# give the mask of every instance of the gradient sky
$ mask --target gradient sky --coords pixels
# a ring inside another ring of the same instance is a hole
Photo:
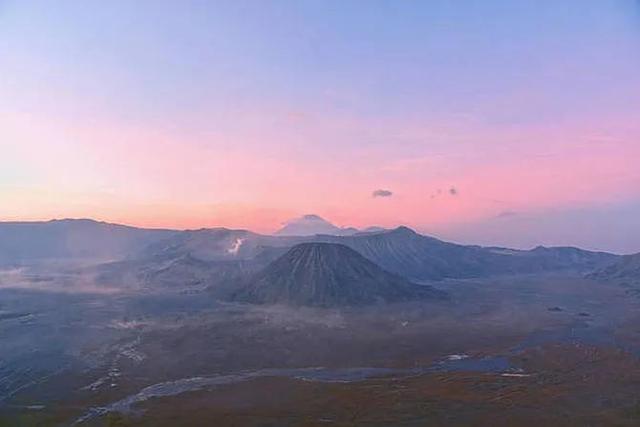
[[[405,225],[455,241],[528,247],[539,244],[568,244],[627,253],[640,251],[640,3],[634,0],[372,1],[58,1],[0,0],[0,220],[87,217],[142,226],[187,228],[225,226],[271,232],[291,217],[314,212],[342,226]],[[389,190],[392,195],[372,197],[375,190]]]

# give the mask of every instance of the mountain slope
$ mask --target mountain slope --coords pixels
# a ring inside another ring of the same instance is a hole
[[[101,286],[131,290],[160,291],[173,291],[178,292],[207,290],[216,295],[235,288],[237,284],[248,274],[254,273],[266,265],[257,260],[253,261],[238,260],[234,261],[204,261],[188,255],[184,255],[173,259],[133,260],[131,259],[89,267],[83,270],[94,278],[95,283]]]
[[[284,253],[293,244],[283,238],[261,235],[245,230],[234,230],[222,228],[183,231],[169,237],[153,243],[122,261],[104,264],[93,269],[99,282],[113,286],[117,284],[130,288],[186,290],[207,289],[214,291],[239,282],[243,278],[254,273]]]
[[[0,222],[0,265],[13,265],[48,260],[79,260],[83,259],[102,260],[108,260],[119,259],[138,251],[152,243],[172,236],[178,232],[167,230],[143,229],[83,219],[67,219],[42,222]]]
[[[439,280],[447,278],[472,278],[503,274],[512,274],[533,273],[571,269],[580,270],[590,270],[613,260],[617,257],[611,254],[586,251],[575,248],[538,248],[528,251],[460,245],[421,235],[406,227],[399,227],[393,230],[349,236],[315,236],[314,241],[340,243],[350,247],[388,271],[416,280]]]
[[[634,282],[640,282],[640,254],[624,256],[618,261],[595,271],[587,276],[590,278],[601,280],[626,280]]]
[[[232,299],[240,301],[262,304],[283,304],[327,307],[338,306],[356,306],[386,302],[406,301],[441,297],[442,293],[426,286],[415,285],[400,277],[384,270],[355,251],[343,245],[326,243],[304,243],[295,246],[256,275],[250,279],[248,285],[233,294]]]
[[[178,258],[187,255],[203,261],[245,260],[254,258],[259,255],[265,246],[278,245],[278,239],[271,236],[265,236],[245,230],[234,230],[223,228],[215,228],[211,229],[191,230],[181,232],[167,239],[161,240],[150,245],[135,256],[139,258],[161,258],[165,259]]]

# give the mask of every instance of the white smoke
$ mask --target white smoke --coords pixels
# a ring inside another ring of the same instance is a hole
[[[241,247],[245,240],[246,239],[241,238],[237,238],[229,249],[227,249],[227,253],[234,256],[238,255],[238,253]]]

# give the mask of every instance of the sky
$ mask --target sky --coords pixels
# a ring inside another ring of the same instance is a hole
[[[314,212],[341,226],[408,225],[420,231],[459,242],[509,246],[568,245],[625,253],[640,252],[640,2],[633,0],[556,0],[373,1],[349,0],[117,1],[60,1],[0,0],[0,220],[40,220],[78,216],[147,227],[193,228],[223,226],[271,233],[290,218]]]

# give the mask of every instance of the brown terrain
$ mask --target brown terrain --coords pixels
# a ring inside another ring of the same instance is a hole
[[[0,426],[60,425],[139,426],[351,426],[440,426],[639,425],[640,408],[637,396],[640,373],[637,353],[640,348],[640,302],[631,286],[591,280],[570,275],[524,276],[441,282],[437,286],[450,294],[449,300],[336,309],[208,303],[202,295],[184,296],[186,305],[155,311],[162,302],[153,300],[153,312],[145,312],[146,299],[118,296],[94,322],[92,328],[115,331],[111,341],[82,346],[82,357],[93,362],[92,368],[67,369],[17,393],[0,413]],[[154,389],[153,384],[169,383],[169,388],[191,378],[215,379],[198,387]],[[151,385],[153,394],[118,407],[118,402],[136,395]],[[372,373],[363,376],[344,374],[354,368],[373,368]],[[97,304],[93,299],[75,302],[77,307]],[[126,326],[113,327],[113,317],[120,318]],[[322,367],[323,375],[315,375],[315,368]]]

